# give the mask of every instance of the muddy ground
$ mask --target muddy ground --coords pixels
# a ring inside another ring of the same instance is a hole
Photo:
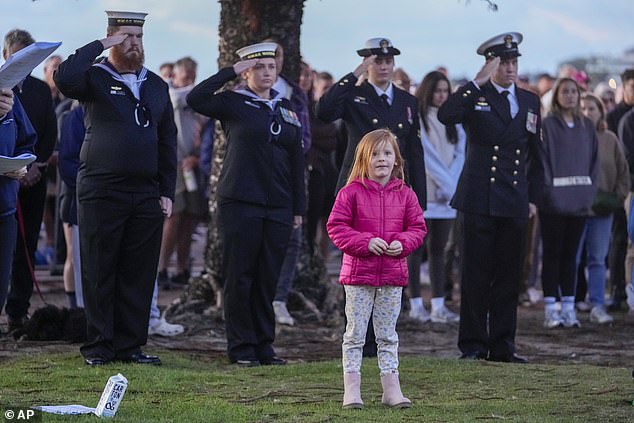
[[[543,328],[543,310],[540,304],[519,308],[517,342],[518,353],[529,358],[532,363],[559,364],[576,364],[581,363],[630,368],[634,365],[634,317],[624,312],[614,313],[615,322],[608,325],[590,324],[588,313],[579,313],[582,328],[547,330]],[[292,362],[313,361],[340,357],[341,336],[343,329],[342,319],[332,315],[320,322],[310,313],[290,310],[298,320],[296,326],[277,326],[276,353]],[[174,322],[183,324],[188,328],[184,334],[171,338],[151,337],[146,348],[148,352],[165,349],[185,352],[203,358],[224,357],[225,345],[223,322],[218,312],[209,309],[206,314],[187,314],[176,317]],[[398,325],[401,355],[406,356],[420,355],[437,357],[456,358],[459,354],[456,345],[458,324],[417,323],[402,315]],[[24,355],[52,352],[78,352],[79,345],[60,342],[17,341],[3,334],[0,338],[0,362]],[[61,278],[48,276],[48,271],[39,271],[38,275],[46,302],[62,306],[66,305]],[[159,303],[163,309],[179,298],[181,291],[176,290],[166,291],[160,290]],[[32,311],[42,306],[42,300],[35,293],[32,300]],[[6,332],[6,319],[3,315],[0,319],[0,332]],[[429,293],[424,290],[423,296],[429,299]],[[449,303],[455,310],[458,305]]]

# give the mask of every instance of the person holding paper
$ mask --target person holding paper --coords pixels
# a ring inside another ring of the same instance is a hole
[[[30,265],[35,262],[35,254],[42,224],[47,192],[47,170],[49,159],[52,157],[57,139],[57,123],[50,89],[45,82],[27,74],[12,90],[21,103],[37,135],[37,143],[35,147],[36,161],[30,165],[27,174],[21,179],[18,197],[19,209],[18,219],[24,227],[24,234],[18,233],[12,267],[11,285],[6,304],[6,310],[10,331],[21,329],[27,320],[34,283]],[[29,32],[21,29],[13,29],[4,36],[3,57],[9,62],[13,58],[22,56],[24,51],[36,43]]]
[[[4,306],[8,291],[11,266],[17,233],[17,222],[15,217],[19,180],[27,173],[26,166],[17,170],[0,175],[0,311]],[[33,148],[38,138],[19,100],[15,98],[12,91],[8,89],[0,89],[0,155],[12,157],[25,153],[33,153]]]
[[[77,182],[81,265],[88,340],[80,349],[87,365],[93,366],[118,361],[146,364],[161,364],[160,357],[144,354],[140,348],[147,342],[149,314],[159,255],[164,217],[171,215],[175,189],[176,171],[176,128],[167,83],[144,67],[143,29],[146,13],[108,11],[107,37],[90,43],[80,48],[59,66],[54,80],[63,95],[80,100],[85,110],[86,135],[80,153],[80,166]],[[110,49],[108,58],[93,65],[94,60],[106,49]]]

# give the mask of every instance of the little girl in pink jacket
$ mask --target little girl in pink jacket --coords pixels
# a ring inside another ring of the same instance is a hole
[[[343,408],[363,408],[360,392],[360,375],[363,345],[369,318],[372,313],[378,349],[378,360],[383,390],[382,403],[388,406],[402,408],[410,407],[411,403],[401,392],[398,374],[398,336],[396,332],[396,323],[400,312],[402,289],[407,285],[408,277],[406,257],[421,245],[427,231],[422,211],[415,193],[404,184],[403,163],[396,138],[388,129],[380,129],[367,133],[357,146],[354,163],[347,185],[339,192],[327,224],[328,233],[333,242],[344,254],[339,280],[344,286],[346,297],[345,310],[347,321],[342,347],[344,378]]]

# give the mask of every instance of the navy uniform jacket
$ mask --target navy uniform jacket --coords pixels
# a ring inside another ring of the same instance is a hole
[[[531,92],[515,87],[519,110],[515,118],[511,118],[508,106],[508,99],[501,95],[489,81],[479,90],[473,82],[469,82],[449,97],[439,110],[438,116],[440,121],[446,125],[462,123],[467,135],[467,148],[465,164],[459,180],[457,189],[451,203],[453,207],[464,212],[495,217],[527,218],[529,198],[531,202],[536,202],[543,185],[542,169],[539,152],[540,110],[540,99]]]
[[[109,71],[92,63],[104,50],[100,41],[94,41],[78,50],[61,64],[55,75],[55,82],[62,93],[68,97],[80,100],[85,111],[86,135],[81,149],[79,179],[82,184],[104,187],[120,191],[139,192],[159,191],[160,195],[173,200],[176,176],[176,128],[167,84],[158,76],[144,68],[141,72],[146,78],[140,88],[140,100],[137,100],[126,84],[119,80],[115,70],[105,63]]]
[[[337,185],[337,190],[341,189],[346,183],[354,161],[355,150],[362,137],[373,130],[383,128],[387,128],[397,136],[401,153],[406,163],[405,169],[406,182],[414,189],[423,210],[426,206],[426,178],[423,151],[420,135],[420,125],[418,115],[418,106],[416,98],[403,90],[393,86],[393,100],[389,109],[385,106],[372,85],[366,82],[356,87],[357,79],[353,73],[349,73],[327,91],[321,98],[317,106],[317,118],[327,122],[343,119],[348,133],[348,143]]]
[[[188,94],[187,102],[195,111],[206,116],[220,120],[227,138],[227,149],[219,181],[218,194],[224,198],[269,207],[292,209],[294,215],[304,215],[306,207],[304,180],[304,160],[302,146],[302,128],[297,116],[292,110],[291,102],[284,98],[276,102],[273,110],[257,98],[235,91],[224,91],[215,93],[227,82],[237,77],[232,67],[227,67],[200,83]],[[271,133],[279,131],[277,135]]]

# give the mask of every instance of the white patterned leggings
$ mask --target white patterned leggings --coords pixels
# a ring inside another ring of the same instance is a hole
[[[401,308],[402,287],[388,286],[378,288],[374,287],[345,285],[345,310],[347,321],[346,331],[343,337],[342,350],[343,373],[360,373],[362,360],[362,351],[365,340],[368,322],[372,313],[373,322],[378,350],[377,354],[380,374],[398,373],[398,351],[399,341],[396,329],[396,324]]]

